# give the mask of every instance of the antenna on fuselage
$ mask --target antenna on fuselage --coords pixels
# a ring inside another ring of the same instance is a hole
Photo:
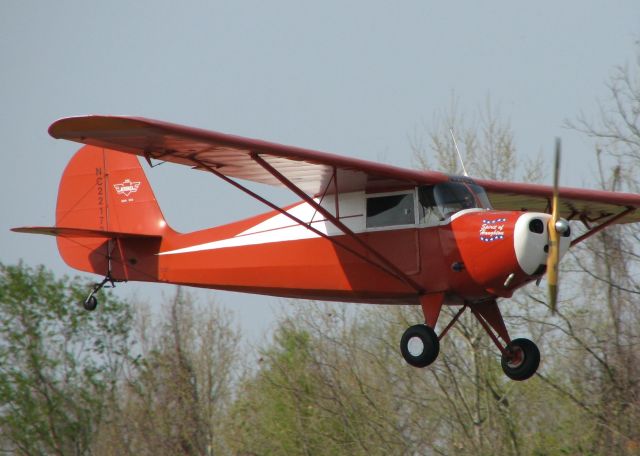
[[[453,131],[453,129],[450,129],[450,133],[453,140],[454,145],[458,155],[459,160],[461,164],[464,176],[467,177],[469,176],[467,172],[460,152]]]

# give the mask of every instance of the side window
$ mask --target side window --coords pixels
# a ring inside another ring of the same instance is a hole
[[[414,203],[414,196],[412,192],[408,194],[401,194],[369,197],[366,201],[366,225],[368,228],[415,224]]]

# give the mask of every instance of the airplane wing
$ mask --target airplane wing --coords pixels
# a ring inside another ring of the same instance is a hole
[[[50,136],[136,154],[147,158],[187,165],[202,170],[213,169],[226,176],[274,185],[283,184],[252,157],[258,155],[300,189],[311,195],[335,193],[336,188],[332,180],[335,172],[338,192],[404,187],[422,184],[433,184],[446,181],[450,178],[443,173],[412,170],[336,155],[168,123],[144,118],[113,116],[84,116],[65,118],[54,122],[49,129]]]
[[[258,161],[263,160],[295,186],[310,195],[329,194],[337,192],[388,190],[416,185],[436,184],[450,180],[450,176],[438,172],[413,170],[352,158],[189,127],[148,119],[135,117],[94,115],[59,119],[48,128],[51,136],[135,154],[144,157],[149,161],[153,159],[187,165],[200,170],[213,170],[226,176],[274,185],[285,185]],[[625,212],[615,223],[640,222],[640,195],[634,194],[560,187],[561,217],[589,222],[603,222]],[[552,188],[548,186],[474,179],[474,181],[485,188],[495,209],[549,212]]]

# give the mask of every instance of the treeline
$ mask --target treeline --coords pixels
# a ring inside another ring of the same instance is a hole
[[[583,285],[584,297],[563,301],[558,317],[549,316],[533,295],[506,306],[508,324],[516,334],[529,334],[540,343],[544,358],[539,375],[525,382],[512,382],[502,374],[496,351],[478,324],[467,315],[443,341],[441,357],[428,369],[409,368],[398,354],[397,342],[404,328],[420,319],[420,312],[408,307],[331,305],[320,303],[298,303],[282,314],[272,339],[261,349],[258,361],[251,364],[230,315],[216,304],[198,305],[181,289],[163,306],[160,318],[144,306],[133,307],[109,294],[102,296],[100,310],[91,314],[69,303],[81,301],[88,284],[76,279],[56,279],[49,271],[22,265],[0,266],[0,449],[15,454],[103,455],[324,454],[638,454],[640,450],[640,351],[640,306],[635,298],[615,285],[602,286],[589,279]]]

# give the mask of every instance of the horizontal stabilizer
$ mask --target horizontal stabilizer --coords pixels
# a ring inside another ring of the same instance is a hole
[[[21,233],[40,234],[63,237],[103,238],[120,239],[132,238],[145,239],[160,239],[161,235],[152,235],[136,233],[131,233],[80,228],[60,227],[20,227],[18,228],[14,228],[10,231]]]

